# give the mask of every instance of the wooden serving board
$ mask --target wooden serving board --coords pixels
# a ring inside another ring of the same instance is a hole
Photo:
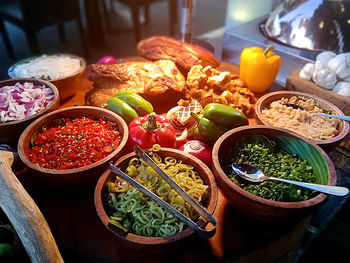
[[[315,84],[314,82],[303,79],[299,77],[299,70],[295,70],[287,79],[286,84],[286,89],[309,93],[329,101],[339,108],[345,115],[350,116],[350,98],[348,98],[330,90],[325,89]]]
[[[230,206],[220,193],[217,206],[214,215],[217,220],[217,232],[215,236],[207,240],[197,237],[189,244],[179,249],[172,251],[159,250],[158,252],[136,251],[125,247],[116,241],[112,233],[108,231],[98,217],[94,205],[94,188],[82,193],[65,193],[48,188],[29,173],[21,173],[18,177],[43,213],[52,231],[64,260],[68,262],[210,262],[247,262],[251,263],[258,262],[290,262],[309,221],[309,216],[297,222],[285,222],[278,224],[272,224],[262,223],[246,217]],[[85,94],[94,86],[85,78],[81,83],[81,87],[74,96],[65,101],[61,102],[61,108],[71,106],[85,104]],[[234,74],[239,74],[239,67],[228,63],[222,63],[218,70],[229,71]],[[267,91],[281,90],[281,86],[276,84]],[[252,115],[249,119],[249,124],[256,124]],[[135,60],[135,58],[129,58],[125,60]]]

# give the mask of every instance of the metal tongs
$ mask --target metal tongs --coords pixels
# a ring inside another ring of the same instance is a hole
[[[164,180],[186,201],[204,218],[214,226],[211,230],[206,230],[198,226],[197,224],[180,212],[139,183],[127,175],[118,168],[111,163],[110,164],[110,170],[115,173],[123,179],[127,181],[134,187],[141,192],[156,202],[162,207],[168,211],[176,216],[184,222],[192,229],[197,232],[200,237],[205,238],[209,238],[213,236],[216,231],[216,227],[217,223],[215,217],[211,214],[195,200],[157,165],[141,148],[136,145],[134,148],[135,153],[151,167]]]

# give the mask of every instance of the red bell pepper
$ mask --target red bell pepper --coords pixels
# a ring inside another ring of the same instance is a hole
[[[174,127],[170,124],[167,118],[161,115],[156,115],[155,113],[151,113],[151,114],[141,117],[134,119],[129,125],[129,142],[130,146],[138,145],[143,149],[151,148],[154,144],[158,144],[165,147],[169,147],[174,148],[176,143],[176,135]]]

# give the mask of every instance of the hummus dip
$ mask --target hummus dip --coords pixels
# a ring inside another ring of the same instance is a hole
[[[44,55],[33,59],[26,63],[18,64],[13,67],[12,77],[29,78],[34,78],[48,80],[55,80],[66,77],[70,76],[78,72],[81,67],[79,59],[70,56],[64,55],[52,55],[48,56]]]
[[[310,139],[317,140],[326,140],[336,136],[339,133],[338,126],[341,120],[333,118],[313,115],[310,113],[325,113],[325,109],[323,109],[318,105],[314,99],[293,96],[292,98],[282,98],[278,101],[274,101],[266,108],[262,110],[262,115],[265,121],[270,125],[288,129],[300,134]],[[303,107],[306,111],[299,109],[295,109],[289,106],[283,105],[285,103],[292,103]]]

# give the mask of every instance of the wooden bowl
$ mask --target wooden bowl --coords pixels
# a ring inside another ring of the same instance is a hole
[[[16,144],[21,134],[26,127],[35,120],[41,116],[45,114],[58,108],[59,106],[59,93],[56,87],[51,83],[46,81],[28,78],[16,78],[12,79],[6,80],[0,82],[0,88],[6,86],[12,86],[18,83],[22,84],[26,82],[32,83],[36,85],[44,85],[50,88],[54,93],[54,97],[52,101],[48,104],[46,108],[40,111],[33,115],[20,120],[13,121],[0,123],[0,143],[5,143]]]
[[[146,237],[124,232],[124,231],[113,225],[109,222],[109,218],[106,212],[105,203],[106,187],[107,183],[114,180],[116,175],[109,170],[106,170],[99,179],[95,189],[95,208],[100,219],[107,228],[113,233],[117,240],[129,248],[146,249],[148,251],[157,250],[155,251],[174,249],[184,244],[195,234],[193,230],[187,227],[181,232],[167,237]],[[217,204],[218,198],[218,191],[214,177],[210,169],[201,161],[197,158],[191,155],[179,150],[168,148],[162,148],[162,151],[157,152],[161,157],[168,156],[176,158],[177,160],[181,160],[186,164],[193,166],[195,170],[199,173],[205,184],[209,185],[209,196],[207,201],[206,208],[211,214],[213,214]],[[118,159],[115,165],[125,171],[129,161],[132,157],[133,158],[138,156],[132,152]],[[201,227],[205,226],[205,222],[201,219],[196,223]],[[149,148],[146,152],[152,151]]]
[[[78,106],[76,107],[72,107],[60,109],[45,115],[35,121],[24,130],[19,139],[18,146],[18,154],[23,163],[28,167],[30,171],[44,181],[56,188],[71,190],[83,188],[94,185],[102,172],[107,168],[109,162],[114,160],[120,156],[128,139],[128,127],[124,120],[117,114],[109,110],[95,107],[83,106]],[[71,118],[75,118],[85,116],[94,119],[104,117],[110,121],[117,123],[119,132],[121,133],[122,139],[119,145],[114,151],[104,158],[92,164],[83,167],[64,170],[50,169],[41,167],[32,163],[28,158],[30,147],[30,142],[33,135],[40,131],[44,125],[48,125],[57,119],[65,117]]]
[[[76,92],[80,87],[82,78],[84,77],[86,67],[86,63],[84,59],[80,57],[70,54],[66,54],[62,53],[64,54],[55,54],[58,55],[62,55],[72,57],[80,60],[80,62],[81,68],[75,73],[69,76],[53,80],[49,80],[50,82],[56,86],[59,91],[60,99],[62,101],[67,99],[74,95]],[[21,60],[17,62],[9,68],[8,73],[8,74],[11,78],[15,78],[14,72],[14,68],[18,65],[25,63],[27,63],[32,60],[38,57],[36,56],[37,57],[32,57]]]
[[[229,203],[244,214],[256,220],[267,222],[277,222],[285,220],[292,220],[309,214],[323,202],[328,197],[324,194],[320,193],[312,198],[305,201],[293,202],[285,202],[273,201],[259,197],[244,190],[230,180],[224,171],[225,167],[230,164],[230,157],[232,153],[228,154],[237,141],[246,136],[257,134],[264,135],[272,140],[278,137],[284,136],[288,139],[295,138],[290,141],[296,141],[299,143],[288,143],[283,146],[283,149],[290,153],[295,153],[300,149],[304,149],[305,153],[300,158],[307,160],[313,167],[317,179],[316,183],[332,185],[336,185],[336,172],[333,164],[325,152],[316,144],[295,133],[284,129],[261,125],[254,125],[252,126],[246,126],[230,130],[220,137],[215,144],[212,153],[212,163],[215,176],[220,190]],[[312,165],[316,160],[318,165]],[[321,171],[316,175],[316,170]]]
[[[339,115],[344,116],[343,112],[337,107],[333,104],[325,100],[314,95],[300,92],[292,91],[275,91],[277,92],[272,92],[265,95],[260,98],[257,102],[255,106],[255,119],[258,124],[271,125],[262,117],[262,110],[266,108],[274,101],[281,99],[282,97],[286,98],[290,98],[294,96],[310,98],[315,100],[319,106],[325,109],[330,109],[333,115]],[[330,139],[324,140],[310,140],[312,141],[320,146],[325,150],[330,150],[338,145],[342,141],[349,131],[349,123],[345,121],[340,121],[338,128],[339,132],[336,136]]]

